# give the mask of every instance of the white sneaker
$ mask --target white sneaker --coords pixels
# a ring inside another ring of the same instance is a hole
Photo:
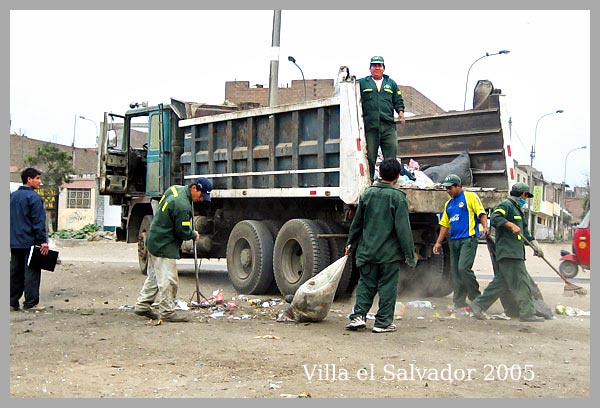
[[[351,320],[351,321],[346,327],[346,329],[350,330],[354,330],[365,329],[366,327],[366,323],[362,316],[358,316]]]
[[[393,323],[386,327],[373,327],[372,332],[375,333],[379,333],[392,332],[396,331],[397,327],[397,326]]]

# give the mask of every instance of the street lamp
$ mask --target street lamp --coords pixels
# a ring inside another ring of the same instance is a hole
[[[98,127],[97,123],[93,120],[85,117],[83,116],[79,116],[80,119],[91,121],[94,125],[96,129],[96,146],[98,143],[98,138],[99,136]]]
[[[468,83],[470,71],[474,64],[483,58],[495,55],[507,54],[511,51],[507,50],[501,50],[501,51],[494,53],[491,54],[486,52],[486,54],[480,57],[473,62],[469,68],[467,75],[465,87],[465,93],[464,97],[463,110],[467,109],[466,108],[466,99],[467,95]]]
[[[563,231],[564,233],[563,219],[563,215],[565,210],[566,204],[566,176],[568,156],[574,151],[583,149],[587,149],[586,145],[574,148],[569,151],[565,156],[564,170],[562,188],[562,196],[563,204],[561,207],[559,227],[560,227],[560,237],[562,241],[564,238]]]
[[[292,62],[293,64],[297,66],[301,73],[303,80],[304,87],[305,101],[307,100],[307,96],[306,83],[303,72],[299,65],[296,62],[295,58],[292,56],[288,56],[288,60]]]
[[[531,149],[530,158],[530,164],[528,178],[529,189],[533,192],[534,185],[533,180],[533,160],[535,156],[535,149],[537,137],[537,133],[538,125],[541,119],[547,116],[555,114],[563,113],[563,110],[560,109],[553,112],[547,113],[543,115],[537,120],[534,135],[534,141]],[[531,199],[528,198],[529,224],[530,234],[533,236],[534,233],[533,212],[531,204]]]

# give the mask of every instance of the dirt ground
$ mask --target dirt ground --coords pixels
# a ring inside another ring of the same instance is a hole
[[[352,297],[335,302],[327,318],[323,322],[306,324],[275,322],[276,315],[288,306],[282,302],[268,307],[254,306],[243,298],[236,298],[237,309],[224,313],[224,317],[210,317],[211,309],[181,311],[192,318],[189,323],[164,323],[155,327],[131,311],[144,279],[137,266],[136,245],[111,242],[86,242],[72,247],[58,247],[63,262],[54,273],[43,272],[41,302],[48,309],[39,313],[10,312],[10,396],[18,398],[59,397],[63,398],[182,397],[224,398],[236,397],[293,398],[307,396],[314,398],[422,398],[505,397],[590,398],[590,317],[558,315],[554,319],[541,323],[522,323],[517,320],[477,320],[473,317],[448,312],[452,297],[421,299],[399,297],[398,301],[429,300],[436,308],[407,308],[397,322],[398,332],[374,335],[370,330],[355,333],[343,330],[354,301]],[[540,259],[531,257],[526,264],[539,285],[547,304],[554,308],[559,304],[585,311],[590,311],[590,272],[581,272],[573,282],[588,289],[589,295],[568,297],[563,294],[564,283]],[[203,260],[200,276],[200,291],[208,297],[215,290],[222,290],[227,301],[239,295],[228,282],[224,261]],[[194,260],[181,260],[179,298],[188,303],[195,290]],[[475,269],[483,289],[493,274],[486,246],[479,246]],[[560,248],[570,249],[566,244],[543,244],[547,258],[557,266]],[[489,310],[490,314],[503,312],[497,301]],[[280,296],[275,294],[260,297],[265,302]],[[260,298],[248,295],[250,301]]]

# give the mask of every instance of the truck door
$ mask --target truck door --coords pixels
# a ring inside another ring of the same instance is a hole
[[[127,189],[127,169],[128,165],[127,142],[124,136],[124,129],[125,117],[105,112],[100,134],[99,147],[99,164],[100,194],[106,194],[125,193]]]
[[[170,168],[171,164],[170,152],[171,146],[170,127],[171,129],[170,111],[165,109],[161,103],[158,109],[150,113],[148,122],[149,126],[147,160],[146,194],[149,196],[159,196],[170,186],[171,180],[170,176],[171,172]]]

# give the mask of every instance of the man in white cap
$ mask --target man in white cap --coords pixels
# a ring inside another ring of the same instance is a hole
[[[367,150],[367,157],[369,165],[370,177],[374,177],[376,161],[379,147],[381,147],[383,158],[397,158],[397,141],[396,126],[394,118],[394,110],[398,113],[399,121],[405,124],[404,113],[405,108],[402,94],[396,82],[384,73],[385,65],[383,57],[375,56],[370,59],[370,75],[359,79]]]

